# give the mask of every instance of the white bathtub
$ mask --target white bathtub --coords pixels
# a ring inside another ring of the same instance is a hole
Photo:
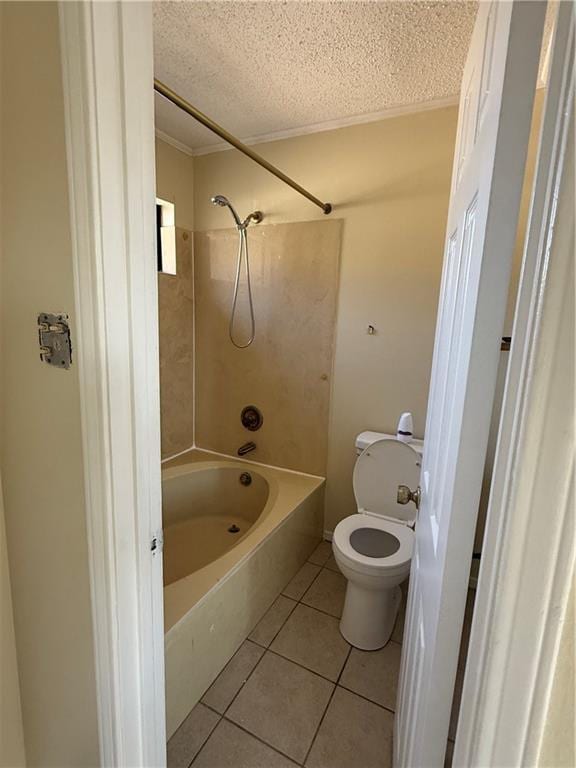
[[[323,478],[316,477],[227,458],[195,449],[163,466],[163,497],[165,581],[164,597],[165,623],[167,736],[172,735],[279,593],[306,560],[320,540],[322,532]],[[243,473],[250,473],[250,485],[243,485],[239,479]],[[231,526],[241,528],[237,533],[228,533]]]

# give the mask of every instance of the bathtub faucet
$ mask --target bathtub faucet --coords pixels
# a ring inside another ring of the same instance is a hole
[[[239,456],[243,456],[255,450],[257,445],[251,441],[244,444],[238,449],[237,453]]]

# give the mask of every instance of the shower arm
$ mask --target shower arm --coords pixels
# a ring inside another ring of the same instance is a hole
[[[181,97],[170,88],[157,79],[154,79],[154,90],[216,134],[272,174],[322,209],[325,214],[329,214],[332,210],[332,204],[323,202],[308,191],[231,134],[191,104]]]

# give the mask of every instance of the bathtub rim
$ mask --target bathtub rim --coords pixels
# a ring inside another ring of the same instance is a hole
[[[218,562],[220,558],[236,549],[251,533],[254,529],[273,508],[278,496],[279,488],[279,482],[277,478],[267,478],[262,473],[252,470],[252,475],[259,475],[266,485],[266,500],[261,506],[256,517],[242,536],[235,541],[232,546],[216,558],[208,563],[163,587],[164,590],[172,584],[199,573],[208,566]],[[218,462],[194,462],[190,464],[176,466],[162,471],[162,485],[166,482],[198,473],[215,472],[226,470],[231,472],[248,471],[243,467]],[[169,527],[180,523],[172,523],[163,527],[164,534]]]
[[[325,478],[266,465],[258,465],[257,471],[269,484],[269,496],[262,512],[243,538],[232,548],[210,563],[163,588],[164,604],[164,621],[165,643],[168,644],[173,633],[177,632],[179,625],[191,610],[201,605],[221,583],[232,577],[251,555],[265,543],[291,516],[305,499],[325,484]],[[221,456],[206,459],[201,448],[186,452],[191,454],[191,461],[162,469],[162,479],[172,479],[195,472],[226,467],[245,470],[247,466],[254,467],[256,463]],[[189,600],[182,594],[189,590],[192,594]],[[200,589],[199,582],[205,582],[205,586]]]
[[[243,466],[247,465],[260,467],[283,473],[288,473],[324,481],[326,480],[326,476],[316,474],[260,462],[249,458],[241,458],[220,452],[194,445],[161,460],[161,466],[162,472],[168,469],[184,466],[184,464],[175,464],[172,466],[163,467],[181,459],[186,455],[196,456],[205,455],[209,457],[215,456],[225,461],[235,463]],[[194,459],[189,463],[196,463]],[[205,460],[212,460],[210,457]]]

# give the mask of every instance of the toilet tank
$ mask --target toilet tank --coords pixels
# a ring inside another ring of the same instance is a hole
[[[355,444],[357,456],[359,455],[368,447],[375,442],[382,439],[396,439],[396,435],[371,431],[364,431],[357,435]],[[417,439],[415,438],[408,444],[422,456],[424,444],[423,440]]]

